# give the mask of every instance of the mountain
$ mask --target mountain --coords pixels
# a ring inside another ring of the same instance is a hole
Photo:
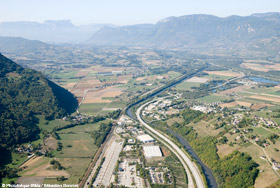
[[[231,16],[223,18],[210,15],[199,14],[193,15],[189,15],[178,17],[171,17],[161,20],[155,24],[141,25],[136,25],[117,27],[113,28],[105,27],[94,33],[88,42],[95,45],[129,45],[172,47],[180,47],[221,46],[225,47],[242,43],[246,45],[248,41],[252,41],[275,37],[280,37],[280,13],[266,13],[264,14],[254,14],[250,16],[240,17],[242,16]]]
[[[7,53],[15,53],[15,52],[23,54],[29,53],[32,51],[39,51],[37,50],[44,49],[53,48],[53,45],[48,44],[37,40],[29,40],[19,37],[1,37],[0,35],[0,51]]]
[[[42,74],[36,71],[28,69],[22,67],[0,54],[0,129],[0,149],[5,148],[12,147],[23,142],[25,142],[35,137],[39,133],[39,129],[37,125],[38,121],[35,115],[41,115],[46,119],[60,118],[74,111],[77,106],[77,100],[71,93],[45,78]]]
[[[15,22],[4,22],[0,23],[0,36],[13,37],[20,37],[32,40],[38,40],[46,42],[55,43],[75,43],[82,42],[88,39],[91,35],[104,26],[109,26],[113,27],[113,25],[107,24],[97,24],[77,26],[73,25],[70,20],[48,20],[42,23],[34,22],[21,21]]]

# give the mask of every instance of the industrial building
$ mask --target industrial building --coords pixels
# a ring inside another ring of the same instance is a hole
[[[138,140],[144,143],[150,143],[155,142],[155,138],[154,140],[150,135],[145,134],[143,135],[139,135],[137,138]]]
[[[146,158],[157,157],[161,157],[162,155],[162,154],[161,150],[159,146],[143,146],[144,154],[144,155]]]

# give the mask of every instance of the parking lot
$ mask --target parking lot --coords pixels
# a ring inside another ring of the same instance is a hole
[[[136,174],[136,165],[129,165],[129,162],[132,162],[125,159],[123,162],[121,162],[119,166],[118,179],[119,182],[118,185],[123,185],[127,187],[137,187],[141,188],[143,187],[143,183],[141,178]]]
[[[166,168],[160,168],[150,167],[148,168],[149,172],[149,175],[152,182],[152,184],[170,184],[172,183],[170,171]],[[167,182],[164,181],[164,173],[166,173],[167,177]]]
[[[101,168],[95,181],[93,185],[95,186],[100,185],[105,185],[106,187],[110,185],[112,176],[114,170],[120,153],[122,149],[122,146],[123,142],[116,142],[116,141],[112,143],[112,144],[108,149],[106,154],[105,155],[105,160]]]

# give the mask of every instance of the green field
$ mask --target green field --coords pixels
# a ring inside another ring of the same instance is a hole
[[[176,85],[175,88],[177,90],[192,90],[191,87],[200,87],[198,86],[202,83],[188,82],[183,82],[181,83]]]
[[[171,78],[169,79],[174,79],[182,75],[181,73],[173,71],[169,71],[168,74],[168,76]]]
[[[94,71],[90,72],[89,72],[86,77],[92,77],[96,78],[96,72]]]
[[[91,158],[59,158],[57,159],[61,164],[62,166],[66,168],[65,170],[70,174],[70,178],[62,182],[56,180],[58,179],[55,178],[48,179],[50,178],[48,178],[44,180],[44,184],[48,184],[46,183],[53,184],[76,184],[79,182],[83,175],[86,171],[91,161]]]
[[[266,92],[269,94],[273,95],[280,96],[280,90],[273,92]]]
[[[50,120],[46,120],[41,116],[37,116],[39,119],[39,123],[38,125],[40,129],[45,130],[49,132],[51,132],[53,129],[54,128],[58,126],[64,126],[70,124],[70,122],[61,120],[59,119],[52,120],[48,121]]]
[[[88,103],[84,104],[81,104],[79,108],[79,112],[82,113],[90,115],[95,115],[100,111],[101,111],[103,107],[107,105],[109,103]]]
[[[203,76],[203,78],[207,78],[211,80],[227,80],[234,77],[230,76],[227,76],[217,75],[212,74],[210,75]]]
[[[269,104],[276,103],[269,100],[265,100],[252,98],[250,97],[246,97],[245,99],[247,100],[256,102],[256,101],[258,102],[267,103]]]
[[[112,81],[116,81],[117,80],[116,76],[112,76],[100,75],[96,75],[96,78],[100,80],[100,82]]]
[[[60,72],[52,74],[52,77],[56,77],[61,79],[65,79],[76,78],[75,74],[76,75],[79,71],[73,71],[65,72],[67,71],[63,72]]]
[[[12,152],[11,155],[12,159],[11,157],[12,162],[7,165],[7,166],[11,168],[15,168],[17,167],[27,159],[27,154],[23,153],[18,153]]]
[[[107,122],[110,120],[106,120],[93,124],[89,124],[81,125],[59,131],[57,132],[60,138],[58,141],[62,143],[63,147],[61,151],[53,151],[54,156],[62,165],[65,169],[70,175],[70,177],[67,181],[59,182],[55,179],[46,179],[43,183],[52,183],[56,184],[67,183],[76,184],[82,176],[86,170],[94,155],[98,148],[94,143],[94,141],[91,137],[90,132],[95,131],[93,130],[98,130],[99,126],[102,122]]]
[[[274,93],[272,92],[276,90],[272,88],[260,87],[256,87],[252,88],[244,91],[247,91],[257,93],[267,93],[271,92]]]
[[[90,125],[85,125],[75,127],[70,129],[66,129],[58,132],[59,137],[62,139],[58,141],[62,143],[63,147],[61,151],[55,151],[53,152],[54,156],[60,158],[81,157],[92,157],[97,148],[93,143],[93,138],[91,138],[90,133],[86,133],[98,129],[99,125],[95,125],[89,124]],[[83,128],[85,130],[81,131],[79,129],[79,128]],[[84,126],[88,129],[86,131],[84,127],[82,126]],[[77,132],[77,130],[80,131],[80,132]]]
[[[114,97],[102,97],[102,100],[114,100],[116,98]]]
[[[219,102],[227,99],[227,97],[221,96],[211,95],[210,95],[197,99],[199,101],[208,103]]]
[[[125,102],[121,101],[112,101],[109,105],[108,103],[108,107],[107,105],[106,108],[123,108],[125,106]]]
[[[98,115],[102,116],[106,115],[111,112],[114,112],[111,110],[103,110],[99,112]]]
[[[253,128],[254,131],[252,132],[259,135],[265,138],[266,137],[270,135],[271,133],[272,135],[272,133],[268,131],[261,127],[257,127]]]

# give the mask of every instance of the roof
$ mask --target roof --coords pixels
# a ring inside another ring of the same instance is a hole
[[[150,135],[144,134],[145,135],[141,135],[137,137],[137,139],[143,142],[145,142],[154,141],[154,140]]]
[[[159,146],[143,146],[144,153],[145,157],[149,158],[154,157],[161,157],[162,155],[162,153]]]

